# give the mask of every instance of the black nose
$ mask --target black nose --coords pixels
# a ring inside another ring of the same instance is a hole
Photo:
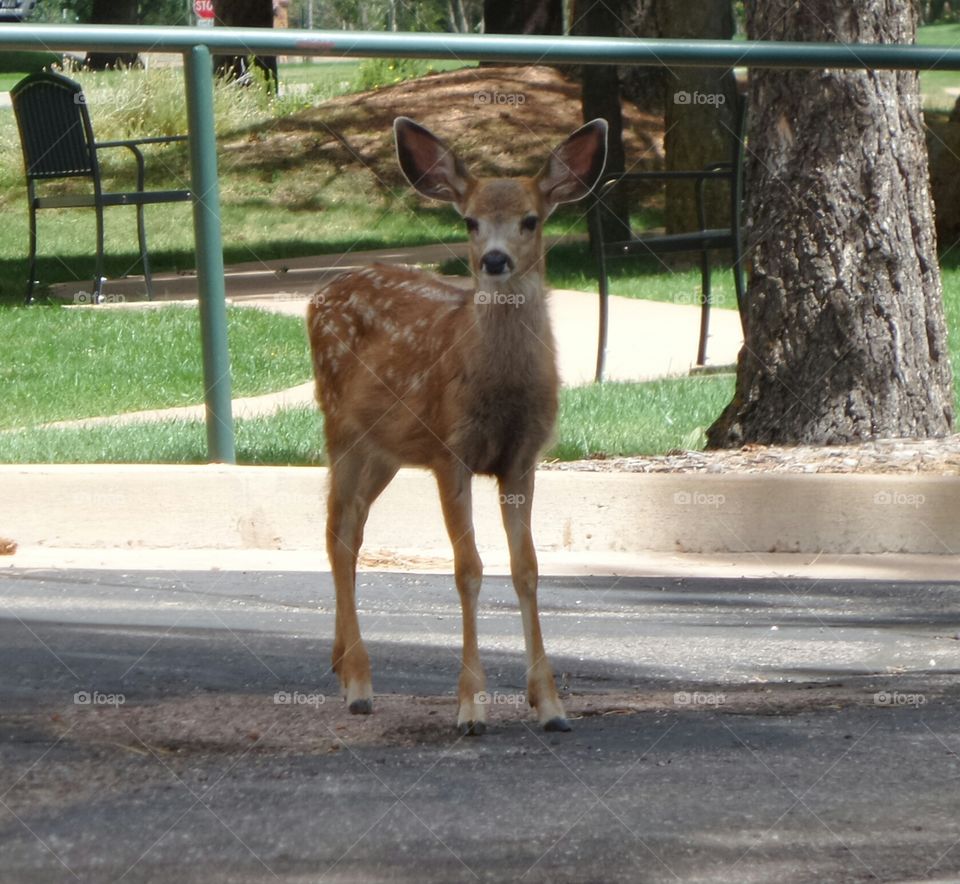
[[[482,267],[486,273],[493,275],[497,275],[501,274],[506,270],[512,269],[512,263],[510,257],[505,253],[499,250],[492,250],[483,255],[481,262]]]

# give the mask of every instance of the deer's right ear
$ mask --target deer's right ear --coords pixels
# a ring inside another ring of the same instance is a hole
[[[401,116],[394,121],[394,130],[398,160],[403,173],[414,188],[427,197],[453,202],[460,210],[472,179],[466,167],[449,146],[427,129],[408,118]]]

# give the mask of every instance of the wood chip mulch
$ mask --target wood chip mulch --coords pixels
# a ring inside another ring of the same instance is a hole
[[[734,450],[708,451],[674,451],[662,456],[640,456],[543,463],[540,468],[560,470],[722,474],[730,473],[869,474],[891,474],[960,475],[960,434],[936,439],[914,440],[904,439],[880,440],[854,445],[824,446],[772,446],[750,445]]]

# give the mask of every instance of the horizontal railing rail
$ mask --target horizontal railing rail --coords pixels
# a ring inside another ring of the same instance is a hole
[[[379,57],[410,57],[532,63],[544,60],[552,63],[692,66],[960,70],[960,47],[902,45],[747,41],[694,40],[452,34],[136,26],[64,25],[20,25],[5,25],[0,31],[0,48],[24,50],[85,51],[187,52],[199,44],[218,54],[268,54]]]
[[[960,47],[909,45],[644,39],[591,37],[520,36],[180,27],[4,24],[0,29],[0,51],[98,51],[177,53],[184,55],[199,303],[202,336],[208,453],[210,461],[235,462],[230,370],[227,343],[224,273],[213,105],[212,54],[360,57],[397,57],[556,64],[609,64],[684,67],[928,70],[960,70]]]

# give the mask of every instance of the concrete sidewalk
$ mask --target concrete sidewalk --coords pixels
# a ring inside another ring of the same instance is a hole
[[[534,536],[547,573],[636,573],[652,560],[699,563],[716,573],[796,573],[825,557],[844,557],[830,573],[848,576],[869,571],[911,579],[953,579],[960,571],[960,477],[874,475],[660,474],[539,470],[534,505]],[[6,497],[0,510],[0,534],[22,548],[7,564],[48,564],[86,549],[93,555],[133,554],[133,560],[176,559],[183,550],[212,564],[227,552],[242,553],[240,561],[252,562],[254,553],[300,552],[324,567],[326,468],[205,465],[0,465],[0,484]],[[373,506],[365,532],[363,564],[368,567],[407,570],[451,570],[450,549],[433,476],[424,470],[403,469]],[[491,479],[477,478],[473,504],[477,544],[490,570],[503,573],[508,565],[496,484]]]

